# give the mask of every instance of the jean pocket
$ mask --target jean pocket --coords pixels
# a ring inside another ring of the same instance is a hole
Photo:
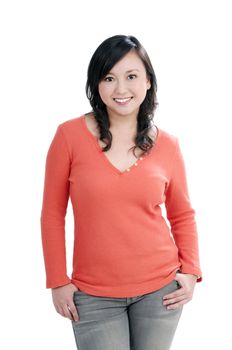
[[[177,289],[180,289],[181,287],[180,283],[176,280],[174,281],[176,281]]]
[[[89,295],[89,294],[85,292],[80,290],[79,288],[78,290],[74,291],[73,296],[74,297],[79,297],[77,298],[83,297],[81,298],[87,297],[91,297],[91,295]]]
[[[181,288],[181,287],[177,280],[173,279],[173,280],[163,287],[164,288],[161,288],[166,290],[167,288],[168,292],[166,293],[170,293],[173,292],[178,289]]]
[[[79,289],[75,291],[74,290],[73,297],[73,298],[76,297],[76,296],[81,294],[82,293]]]

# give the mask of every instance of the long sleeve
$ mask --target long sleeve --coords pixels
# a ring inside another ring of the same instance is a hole
[[[44,259],[46,274],[46,288],[53,288],[67,284],[71,281],[66,272],[66,258],[65,235],[65,219],[69,197],[69,183],[68,179],[70,171],[71,158],[61,126],[59,125],[57,129],[48,151],[46,160],[44,186],[43,199],[40,222],[41,224],[41,233]]]
[[[188,190],[185,167],[183,157],[180,149],[178,140],[176,138],[176,148],[172,167],[172,171],[169,184],[166,191],[166,199],[165,203],[167,215],[171,227],[171,231],[176,245],[178,249],[179,259],[181,263],[181,272],[184,273],[193,274],[198,276],[197,282],[202,281],[202,273],[200,268],[198,244],[197,228],[195,218],[195,212],[191,205]]]

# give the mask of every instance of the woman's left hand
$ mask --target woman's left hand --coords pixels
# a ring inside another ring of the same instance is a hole
[[[193,295],[195,284],[196,284],[197,276],[192,274],[176,273],[176,275],[175,280],[179,283],[180,287],[179,289],[172,293],[168,294],[163,297],[163,305],[167,306],[167,309],[175,309],[179,307],[181,305],[185,304],[191,300]]]

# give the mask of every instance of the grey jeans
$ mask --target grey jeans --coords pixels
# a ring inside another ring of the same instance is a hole
[[[169,311],[163,303],[163,296],[172,292],[179,288],[178,282],[174,280],[160,289],[149,293],[133,297],[125,298],[103,297],[90,295],[80,290],[74,292],[73,299],[79,315],[79,321],[71,321],[78,350],[169,350],[183,309],[183,305]]]

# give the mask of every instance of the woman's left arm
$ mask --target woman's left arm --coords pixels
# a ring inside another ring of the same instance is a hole
[[[185,166],[178,140],[176,138],[176,147],[172,165],[172,169],[168,186],[166,190],[166,199],[165,204],[167,213],[167,217],[170,223],[172,234],[176,245],[178,249],[179,260],[181,264],[179,273],[177,273],[175,278],[178,282],[181,288],[167,296],[166,304],[169,303],[177,302],[176,307],[191,300],[196,282],[202,281],[202,274],[200,266],[197,227],[195,219],[195,212],[191,205],[188,190]],[[175,308],[173,304],[170,308]]]

